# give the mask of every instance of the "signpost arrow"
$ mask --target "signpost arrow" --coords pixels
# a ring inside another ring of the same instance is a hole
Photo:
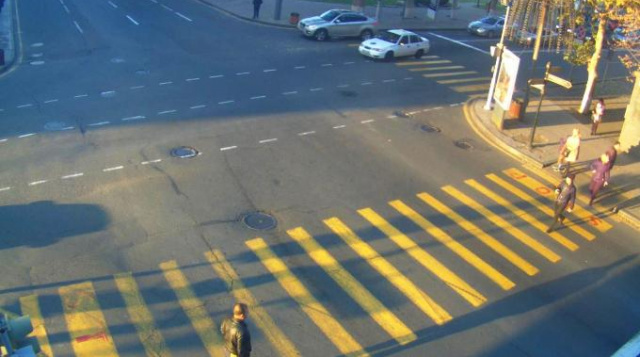
[[[571,89],[572,88],[572,84],[571,82],[567,80],[550,73],[546,76],[546,80],[556,84],[563,87],[567,89]]]

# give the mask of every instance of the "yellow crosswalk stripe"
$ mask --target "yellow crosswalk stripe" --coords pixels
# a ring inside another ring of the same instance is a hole
[[[442,190],[482,215],[494,224],[502,229],[511,235],[519,241],[548,260],[555,263],[561,260],[561,257],[543,244],[534,239],[518,228],[512,225],[507,221],[494,213],[460,191],[451,186],[444,186]]]
[[[451,315],[426,293],[419,288],[409,279],[373,249],[370,245],[365,242],[341,221],[334,217],[323,221],[329,228],[343,240],[346,244],[372,267],[388,280],[424,313],[432,319],[436,324],[441,325],[451,320]]]
[[[288,357],[300,356],[300,354],[294,345],[270,317],[266,311],[257,301],[251,292],[247,289],[235,270],[219,250],[205,252],[206,258],[218,276],[223,279],[237,300],[246,303],[250,309],[253,322],[258,326],[272,346],[277,350],[279,356]]]
[[[417,194],[418,198],[419,198],[442,214],[446,216],[468,232],[477,238],[494,251],[502,256],[517,267],[530,276],[537,274],[540,271],[534,266],[512,250],[485,232],[480,228],[460,215],[426,192]]]
[[[465,68],[464,66],[456,65],[452,66],[448,66],[432,67],[428,67],[412,68],[408,70],[412,72],[431,71],[443,70],[456,69],[461,69]]]
[[[490,83],[483,83],[479,84],[469,85],[460,86],[456,86],[452,87],[453,90],[457,92],[462,93],[475,92],[488,90],[490,86]]]
[[[25,296],[19,298],[22,314],[30,316],[33,328],[33,331],[31,335],[36,337],[42,354],[48,357],[54,357],[48,338],[40,308],[37,295],[33,294]]]
[[[95,291],[91,282],[85,282],[62,287],[58,288],[64,311],[64,315],[69,333],[71,338],[71,344],[76,356],[81,357],[107,357],[118,356],[117,350],[98,302]]]
[[[493,78],[489,77],[477,77],[473,78],[453,79],[441,80],[437,81],[437,83],[442,84],[450,84],[465,83],[483,81],[489,81]]]
[[[505,174],[528,188],[538,193],[538,194],[551,200],[555,200],[554,188],[559,182],[559,180],[551,178],[546,175],[539,175],[554,187],[550,188],[532,177],[517,169],[513,168],[504,171]],[[613,227],[607,221],[594,215],[587,210],[576,204],[572,213],[591,226],[604,233]],[[534,173],[533,169],[530,170]]]
[[[514,186],[510,184],[501,178],[494,174],[490,174],[485,176],[497,184],[502,187],[506,190],[512,193],[521,199],[527,202],[546,214],[552,217],[554,216],[554,212],[551,208],[547,206],[542,204],[531,196]],[[581,236],[585,239],[589,241],[595,239],[595,235],[587,231],[581,227],[574,224],[572,224],[567,227],[572,230],[576,233]]]
[[[428,252],[419,246],[410,238],[394,227],[381,216],[373,210],[369,208],[358,210],[360,215],[385,234],[396,244],[410,255],[415,261],[419,263],[426,269],[430,271],[456,292],[473,306],[475,307],[479,306],[487,301],[483,295],[450,270]]]
[[[300,307],[315,324],[338,349],[344,355],[352,357],[365,357],[369,355],[361,346],[337,320],[333,318],[329,311],[317,300],[287,267],[282,260],[277,257],[262,238],[255,238],[244,243],[257,255],[262,263],[276,279],[285,291],[297,302]]]
[[[537,219],[523,210],[517,207],[502,197],[480,184],[474,180],[467,180],[464,182],[492,200],[510,211],[515,215],[541,231],[545,232],[548,227]],[[555,231],[548,234],[550,237],[563,246],[571,251],[574,251],[578,249],[578,245],[568,239]]]
[[[117,287],[125,303],[130,319],[134,325],[147,356],[151,357],[158,356],[165,356],[170,357],[171,353],[167,347],[164,339],[162,335],[155,325],[153,317],[141,295],[137,284],[131,273],[130,272],[113,275]]]
[[[374,321],[400,344],[407,344],[417,339],[416,335],[400,320],[390,311],[347,271],[341,265],[332,255],[315,241],[301,226],[287,231],[288,235],[302,246],[309,256],[348,294],[371,316]]]
[[[459,76],[472,74],[476,74],[478,72],[474,71],[461,71],[459,72],[451,72],[441,73],[423,74],[422,76],[426,78],[437,78],[442,77]]]
[[[391,206],[411,220],[429,234],[479,271],[493,281],[503,289],[508,290],[516,286],[513,282],[460,243],[456,241],[445,232],[431,223],[431,222],[419,214],[400,200],[388,202]]]
[[[208,353],[212,357],[217,357],[225,355],[222,339],[218,332],[218,327],[210,317],[203,302],[196,296],[189,283],[186,277],[180,270],[175,260],[171,260],[160,264],[159,266],[163,272],[165,278],[174,292],[182,309],[186,314]]]
[[[449,60],[431,60],[423,61],[425,60],[421,61],[415,61],[401,62],[397,62],[396,65],[401,67],[410,66],[429,65],[434,64],[438,64],[451,63],[451,61]],[[438,56],[424,56],[422,57],[426,59],[431,58],[438,58]]]

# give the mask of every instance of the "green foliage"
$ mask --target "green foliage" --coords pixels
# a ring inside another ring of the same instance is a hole
[[[564,56],[564,60],[569,63],[576,66],[580,66],[585,65],[589,62],[595,49],[594,41],[585,41],[582,43],[574,42],[570,50],[566,51]]]

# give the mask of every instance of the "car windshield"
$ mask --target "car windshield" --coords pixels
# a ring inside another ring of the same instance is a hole
[[[321,15],[320,16],[322,19],[328,22],[332,21],[333,20],[338,16],[340,15],[340,12],[331,10],[327,11]]]
[[[491,17],[487,17],[480,20],[480,21],[485,24],[492,25],[496,23],[498,19],[496,18]]]
[[[380,35],[376,36],[382,40],[392,43],[397,43],[400,36],[394,33],[386,31],[383,31],[378,34]]]

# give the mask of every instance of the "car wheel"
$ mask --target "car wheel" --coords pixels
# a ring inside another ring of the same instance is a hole
[[[415,53],[415,57],[416,59],[420,59],[424,54],[424,50],[421,49],[419,50]]]
[[[386,53],[384,57],[384,60],[388,62],[392,61],[394,57],[394,53],[391,51],[390,51]]]
[[[364,41],[371,39],[373,36],[373,32],[370,30],[366,29],[362,31],[360,35],[361,40]]]
[[[328,36],[327,30],[323,29],[319,29],[321,30],[316,31],[314,35],[315,39],[318,41],[323,41],[327,40]]]

